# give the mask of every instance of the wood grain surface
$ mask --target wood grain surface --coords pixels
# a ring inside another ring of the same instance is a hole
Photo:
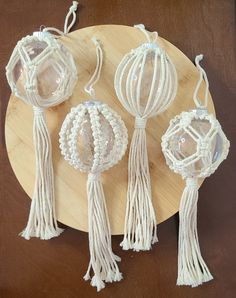
[[[231,142],[231,150],[228,158],[220,167],[215,174],[206,180],[201,188],[198,208],[198,229],[202,253],[215,279],[199,288],[176,287],[177,263],[177,243],[178,215],[159,225],[159,244],[155,245],[151,252],[134,253],[122,251],[119,246],[122,236],[113,236],[113,250],[122,257],[121,270],[124,274],[124,279],[121,283],[110,284],[99,294],[87,283],[83,281],[82,277],[86,270],[89,258],[87,234],[68,227],[61,237],[46,242],[35,239],[27,241],[17,236],[27,217],[30,201],[12,171],[6,152],[4,137],[4,122],[10,91],[6,81],[4,68],[17,41],[22,37],[38,29],[41,24],[62,28],[65,14],[71,3],[69,0],[36,0],[6,1],[0,0],[0,34],[1,38],[0,49],[0,106],[1,110],[0,157],[0,297],[7,298],[49,297],[65,298],[88,297],[182,298],[235,297],[236,287],[236,182],[236,144],[236,105],[235,98],[236,94],[235,23],[235,8],[233,0],[178,0],[142,0],[138,1],[102,0],[80,1],[80,22],[74,29],[101,24],[116,24],[131,25],[143,22],[149,30],[158,30],[160,35],[174,44],[192,60],[200,51],[205,55],[204,66],[209,77],[211,94],[213,98],[217,116]]]
[[[114,77],[116,69],[123,56],[147,40],[144,34],[135,28],[121,25],[101,25],[99,26],[92,26],[77,30],[62,38],[62,42],[71,52],[75,60],[78,71],[78,81],[72,96],[64,103],[53,108],[47,109],[46,118],[52,141],[53,160],[55,179],[55,194],[57,219],[68,226],[84,231],[88,231],[88,212],[86,186],[87,174],[74,169],[61,155],[59,147],[59,133],[62,123],[70,109],[89,98],[83,88],[91,77],[96,67],[96,49],[90,38],[96,37],[102,45],[104,56],[104,61],[100,79],[96,85],[96,98],[106,103],[120,115],[124,121],[128,130],[130,143],[134,125],[134,117],[127,112],[117,99],[114,88]],[[163,222],[178,211],[179,203],[185,184],[181,176],[172,172],[166,164],[161,148],[161,138],[169,126],[169,121],[181,112],[193,109],[195,105],[192,99],[193,93],[199,78],[199,73],[191,61],[179,50],[173,45],[159,36],[158,43],[166,51],[176,67],[179,85],[177,95],[170,108],[160,115],[148,120],[146,131],[147,137],[147,147],[149,154],[149,163],[152,187],[152,199],[158,223]],[[12,95],[8,105],[5,124],[5,136],[8,155],[13,170],[19,182],[28,195],[32,198],[35,176],[35,156],[32,132],[33,116],[32,107]],[[102,174],[103,186],[105,193],[112,235],[123,235],[126,205],[128,159],[129,145],[125,156],[120,163]],[[208,111],[214,112],[213,103],[209,95]],[[203,83],[199,93],[200,98],[204,97],[205,87]]]

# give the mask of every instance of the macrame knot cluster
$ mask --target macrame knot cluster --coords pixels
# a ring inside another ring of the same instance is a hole
[[[71,13],[77,10],[78,4],[79,4],[78,1],[73,1],[72,5],[69,9],[70,14]]]
[[[207,153],[211,151],[211,143],[209,143],[209,140],[200,140],[199,143],[199,154],[203,156],[206,156]]]
[[[99,173],[89,173],[88,176],[88,181],[92,181],[91,182],[95,181],[99,181],[101,177],[101,174]]]
[[[186,181],[186,185],[189,187],[198,188],[198,180],[195,178],[187,178]]]
[[[135,128],[140,129],[145,129],[146,125],[147,119],[139,117],[135,117]]]
[[[42,116],[44,113],[45,109],[44,108],[36,107],[38,106],[33,106],[34,115],[37,116]]]

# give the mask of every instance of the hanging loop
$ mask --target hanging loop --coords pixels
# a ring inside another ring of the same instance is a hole
[[[78,2],[77,1],[73,1],[73,3],[71,7],[70,6],[69,11],[65,19],[64,28],[64,34],[67,34],[73,26],[75,24],[76,18],[76,11],[78,6]],[[68,22],[71,15],[72,15],[72,20],[70,24],[68,26]]]
[[[134,28],[136,28],[143,32],[147,39],[148,43],[155,43],[157,42],[158,32],[154,31],[155,32],[151,32],[151,33],[146,30],[144,25],[142,24],[137,24],[139,25],[134,25]]]
[[[103,62],[103,52],[100,44],[98,40],[94,37],[91,39],[96,47],[96,51],[97,63],[95,70],[91,78],[87,84],[84,87],[85,92],[87,92],[91,97],[95,98],[95,91],[93,87],[97,82],[99,79],[101,74],[101,70]]]
[[[69,32],[75,23],[76,19],[76,11],[78,6],[78,2],[77,1],[73,1],[72,4],[72,6],[70,7],[65,19],[64,28],[64,32],[54,27],[47,27],[42,30],[44,32],[54,32],[57,34],[52,34],[56,37],[62,36],[68,33],[70,33]],[[72,20],[68,26],[68,23],[69,19],[71,16],[72,14]]]
[[[206,108],[208,103],[208,96],[209,84],[207,76],[205,70],[200,66],[199,62],[203,59],[203,55],[201,54],[196,56],[195,61],[196,66],[199,72],[200,77],[194,92],[193,99],[195,103],[198,108]],[[203,79],[205,80],[206,86],[205,91],[203,104],[201,101],[198,97],[198,93]]]

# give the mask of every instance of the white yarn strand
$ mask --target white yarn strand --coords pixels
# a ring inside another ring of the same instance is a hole
[[[44,110],[34,106],[34,122],[33,133],[36,158],[36,179],[34,192],[32,200],[28,222],[26,227],[20,235],[28,240],[32,237],[37,237],[43,240],[49,239],[53,237],[59,236],[63,229],[59,229],[56,221],[55,210],[54,183],[54,179],[52,161],[52,152],[50,136],[45,121]]]
[[[186,186],[183,193],[180,204],[179,215],[179,243],[178,252],[178,272],[177,285],[189,285],[193,287],[200,285],[204,282],[212,280],[213,278],[207,266],[202,257],[199,244],[197,230],[197,212],[198,190],[197,178],[188,178],[186,182]]]
[[[148,158],[146,142],[146,135],[145,128],[146,120],[141,118],[136,118],[135,130],[132,138],[129,155],[128,172],[128,184],[127,201],[126,216],[124,232],[124,238],[121,244],[124,250],[133,249],[134,251],[147,250],[151,250],[151,244],[158,242],[157,233],[157,227],[155,213],[152,203],[151,192],[150,176],[148,164]]]
[[[105,287],[104,281],[107,282],[119,281],[122,279],[122,275],[119,270],[116,261],[120,261],[119,257],[113,254],[111,246],[111,235],[110,228],[104,194],[102,185],[99,176],[101,175],[93,174],[89,174],[87,184],[88,206],[89,243],[90,255],[90,261],[86,275],[84,277],[85,280],[90,280],[90,272],[92,268],[94,275],[91,280],[91,286],[97,287],[97,291],[99,291]]]

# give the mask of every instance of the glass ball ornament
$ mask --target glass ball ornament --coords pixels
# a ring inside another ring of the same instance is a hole
[[[6,67],[6,74],[8,82],[14,95],[31,104],[37,107],[45,108],[59,104],[68,98],[72,93],[77,81],[77,72],[75,63],[73,57],[63,44],[49,32],[35,32],[33,35],[22,38],[17,44]]]
[[[75,108],[72,108],[71,111],[64,120],[60,133],[60,140],[59,138],[61,152],[65,159],[73,166],[81,171],[96,174],[108,169],[117,163],[124,156],[128,141],[127,130],[124,123],[119,115],[105,104],[96,100],[90,100],[79,105]]]
[[[116,71],[114,81],[114,85],[117,97],[123,106],[135,119],[134,130],[129,151],[127,202],[124,230],[124,238],[121,244],[123,249],[144,250],[150,250],[152,245],[158,241],[156,233],[157,225],[156,214],[152,203],[151,180],[149,170],[147,146],[145,129],[147,120],[165,111],[170,105],[176,96],[178,84],[177,72],[173,63],[164,48],[160,48],[157,38],[157,32],[148,32],[143,24],[135,25],[135,27],[143,33],[146,38],[145,42],[125,55],[119,64]]]
[[[124,56],[117,69],[114,82],[117,96],[123,105],[133,116],[147,118],[154,116],[163,112],[167,109],[174,99],[177,91],[177,75],[175,67],[172,62],[167,53],[154,42],[148,42],[141,45]]]
[[[215,117],[207,113],[207,110],[203,109],[197,109],[189,112],[184,112],[177,116],[172,120],[170,121],[170,125],[167,131],[162,138],[162,149],[168,165],[174,172],[181,174],[185,178],[197,177],[198,178],[204,178],[210,176],[218,167],[221,162],[227,157],[229,148],[229,143],[219,123]]]

